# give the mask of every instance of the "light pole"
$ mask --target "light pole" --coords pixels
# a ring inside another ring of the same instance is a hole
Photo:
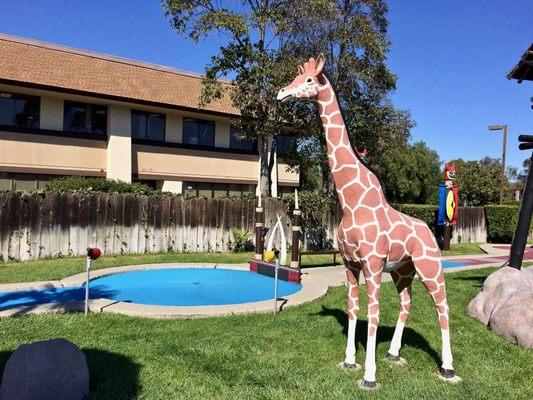
[[[503,138],[502,161],[501,171],[500,194],[500,200],[499,202],[501,206],[503,204],[504,194],[505,172],[506,145],[507,139],[507,131],[508,125],[492,125],[488,127],[489,130],[494,131],[503,130]]]

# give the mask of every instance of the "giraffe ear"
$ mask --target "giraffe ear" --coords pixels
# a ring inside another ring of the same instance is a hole
[[[321,54],[317,57],[316,64],[316,74],[317,76],[321,74],[325,65],[325,57],[323,53],[319,53]]]
[[[299,65],[298,66],[298,72],[300,75],[304,73],[304,69],[303,66]]]

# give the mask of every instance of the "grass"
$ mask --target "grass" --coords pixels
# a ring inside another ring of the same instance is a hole
[[[91,399],[303,399],[498,399],[520,399],[533,398],[533,389],[529,372],[533,363],[533,352],[517,347],[491,331],[477,321],[466,316],[465,310],[468,303],[476,294],[484,279],[494,269],[484,269],[447,274],[447,283],[451,313],[451,329],[454,365],[463,382],[455,385],[442,382],[435,375],[440,362],[440,333],[434,308],[425,290],[418,281],[414,282],[413,293],[414,303],[404,335],[402,354],[409,363],[403,367],[389,365],[383,358],[388,349],[398,312],[397,295],[392,284],[384,283],[381,298],[381,325],[378,331],[377,359],[378,365],[377,379],[381,386],[376,392],[365,392],[358,388],[357,381],[362,378],[362,371],[351,373],[337,369],[336,364],[343,359],[346,336],[345,287],[331,288],[327,296],[314,302],[287,310],[275,317],[271,315],[254,315],[192,320],[152,320],[108,314],[91,314],[86,321],[80,313],[17,317],[0,320],[0,370],[12,351],[23,343],[63,336],[78,345],[86,355],[90,371]],[[362,307],[357,329],[357,362],[364,363],[366,332],[366,307]]]
[[[25,262],[16,262],[0,263],[0,284],[7,283],[39,281],[59,280],[68,276],[83,272],[85,268],[85,257],[66,257],[64,258],[54,258]],[[253,257],[253,253],[159,253],[155,254],[132,254],[104,256],[92,263],[92,270],[97,269],[128,265],[152,263],[168,263],[172,262],[191,263],[245,263]],[[333,265],[333,255],[302,256],[302,267],[306,268]],[[467,254],[483,254],[477,244],[464,243],[460,244],[453,244],[450,251],[442,254],[445,256]],[[337,265],[341,262],[340,256],[337,256]]]
[[[480,254],[487,254],[479,247],[479,243],[460,243],[456,244],[451,244],[450,251],[441,252],[443,256],[469,255]]]

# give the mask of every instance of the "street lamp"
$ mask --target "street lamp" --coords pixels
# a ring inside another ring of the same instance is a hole
[[[505,173],[505,163],[506,153],[507,131],[507,125],[492,125],[487,128],[492,131],[496,131],[503,130],[503,143],[502,158],[501,171],[500,194],[500,200],[499,202],[501,206],[503,203],[504,195]]]

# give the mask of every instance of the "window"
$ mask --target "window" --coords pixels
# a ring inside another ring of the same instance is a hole
[[[154,113],[132,110],[131,115],[131,121],[132,137],[134,138],[151,140],[156,141],[165,141],[165,133],[166,117],[164,114]]]
[[[189,118],[183,118],[183,143],[187,144],[205,146],[214,147],[215,143],[215,123],[212,121],[207,121]]]
[[[276,146],[277,154],[282,155],[290,154],[293,150],[295,140],[293,136],[283,135],[277,135],[276,140]]]
[[[88,133],[104,135],[107,133],[107,107],[102,105],[87,104],[83,103],[69,101],[65,101],[64,110],[64,131],[82,133]]]
[[[255,185],[235,184],[209,183],[207,182],[183,182],[183,194],[186,198],[197,197],[215,198],[232,197],[239,197],[243,195],[255,193]]]
[[[0,125],[23,128],[39,128],[40,106],[40,97],[0,92]]]
[[[248,139],[242,140],[241,135],[241,130],[237,127],[232,126],[230,129],[230,149],[248,150],[250,151],[254,150],[255,144],[254,140]]]

